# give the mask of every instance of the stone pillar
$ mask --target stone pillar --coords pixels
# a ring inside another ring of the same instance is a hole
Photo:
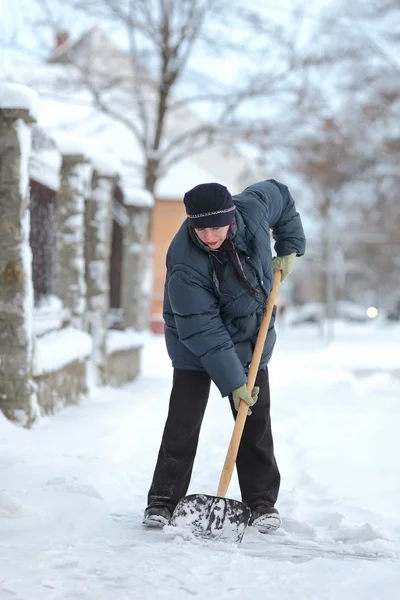
[[[31,128],[33,121],[28,110],[0,109],[0,408],[8,418],[19,421],[22,425],[29,426],[38,414],[37,404],[31,377],[32,367],[32,345],[33,341],[32,326],[33,296],[32,273],[32,257],[29,241],[30,222],[29,203],[29,187],[28,164],[31,146]]]
[[[106,343],[107,325],[109,302],[109,271],[111,244],[113,191],[117,178],[110,176],[105,176],[95,171],[92,182],[92,189],[87,198],[85,215],[86,229],[86,269],[88,329],[93,338],[93,361],[97,368],[98,383],[104,385],[107,381],[107,366]]]
[[[66,312],[65,323],[72,324],[76,329],[87,330],[86,315],[85,249],[85,199],[88,193],[92,170],[90,164],[82,154],[64,155],[61,170],[61,186],[57,198],[58,220],[59,220],[58,235],[59,262],[58,267],[58,295],[62,301]]]
[[[150,313],[152,270],[151,259],[152,261],[151,245],[148,238],[151,207],[128,205],[126,209],[129,216],[129,222],[124,229],[123,279],[122,301],[123,311],[123,324],[125,328],[131,327],[138,330],[144,330],[148,325]]]

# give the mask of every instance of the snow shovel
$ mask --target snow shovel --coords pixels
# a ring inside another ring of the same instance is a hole
[[[171,517],[169,525],[181,528],[190,529],[192,534],[199,538],[211,539],[240,544],[251,515],[251,510],[242,502],[225,498],[230,483],[248,411],[248,405],[242,400],[240,404],[231,439],[222,472],[216,496],[197,494],[187,495],[179,501]],[[258,335],[248,375],[247,389],[251,392],[254,386],[260,362],[281,277],[281,271],[275,271],[273,287],[267,302],[266,309]]]

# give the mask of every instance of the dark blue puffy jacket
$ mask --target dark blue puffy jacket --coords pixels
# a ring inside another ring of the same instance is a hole
[[[305,252],[305,240],[303,228],[292,197],[286,186],[273,180],[267,180],[250,186],[233,198],[236,209],[237,234],[234,241],[245,275],[252,286],[258,290],[261,299],[253,298],[236,277],[228,260],[224,266],[223,282],[219,290],[215,285],[209,253],[197,242],[186,219],[171,243],[167,255],[167,273],[165,286],[163,314],[165,323],[165,337],[169,355],[175,368],[206,371],[217,386],[224,397],[248,381],[246,377],[263,314],[266,300],[272,288],[273,272],[269,233],[272,229],[277,256],[284,256],[295,252],[299,257]],[[274,311],[259,368],[267,366],[272,353],[276,337],[274,326],[275,315]]]

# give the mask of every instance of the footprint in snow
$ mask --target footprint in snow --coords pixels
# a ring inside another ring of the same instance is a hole
[[[31,514],[23,504],[16,498],[7,492],[0,492],[0,518],[20,518]]]

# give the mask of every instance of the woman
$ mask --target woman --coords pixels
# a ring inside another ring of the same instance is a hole
[[[295,257],[304,254],[305,239],[300,217],[287,187],[271,179],[249,186],[241,193],[232,197],[227,188],[217,183],[201,184],[186,193],[184,199],[187,217],[168,249],[164,304],[165,339],[174,370],[169,409],[143,521],[144,525],[161,527],[167,523],[178,501],[186,494],[190,481],[202,421],[212,380],[224,396],[228,396],[234,417],[241,399],[248,403],[250,417],[246,421],[236,463],[242,499],[252,510],[251,523],[261,531],[276,529],[280,526],[279,513],[275,507],[280,485],[280,474],[275,460],[270,418],[270,398],[267,365],[271,357],[276,337],[274,328],[275,310],[272,317],[253,393],[249,394],[246,387],[247,374],[267,299],[272,287],[273,270],[281,270],[283,280],[292,269]],[[273,234],[277,256],[272,260],[270,244],[270,228]]]

